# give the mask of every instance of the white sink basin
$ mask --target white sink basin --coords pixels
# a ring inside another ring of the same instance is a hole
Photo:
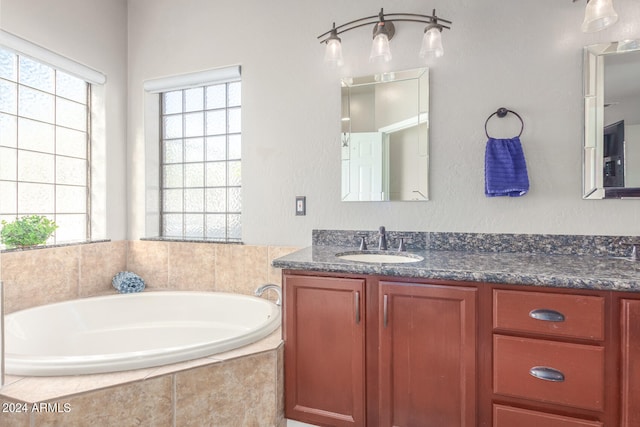
[[[367,263],[413,263],[421,261],[425,258],[417,255],[405,253],[383,252],[345,252],[336,254],[336,257],[344,260]]]

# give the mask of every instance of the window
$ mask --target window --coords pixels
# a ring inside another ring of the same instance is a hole
[[[90,84],[86,81],[51,66],[5,48],[0,47],[0,195],[0,218],[11,222],[17,217],[34,214],[43,215],[55,221],[59,227],[52,243],[90,239],[89,223],[89,144]]]
[[[194,238],[224,241],[240,241],[242,201],[241,184],[241,84],[238,78],[205,85],[161,92],[161,235],[165,237]]]

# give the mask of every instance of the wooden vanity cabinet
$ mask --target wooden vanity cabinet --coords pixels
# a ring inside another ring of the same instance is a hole
[[[283,325],[285,377],[285,417],[312,424],[331,426],[365,426],[365,318],[364,302],[365,280],[344,278],[291,275],[284,275],[284,321]]]
[[[397,281],[392,282],[369,276],[365,279],[284,272],[285,414],[287,418],[323,426],[423,426],[476,427],[477,313],[476,288]]]
[[[621,427],[635,427],[640,426],[640,300],[634,299],[623,299],[621,302],[621,337],[620,342],[621,346]]]
[[[285,414],[287,418],[321,426],[554,427],[640,427],[640,294],[576,289],[533,287],[285,270],[283,276],[284,296]]]
[[[392,282],[381,281],[378,288],[379,302],[379,350],[378,365],[380,426],[459,426],[474,427],[476,423],[476,292],[475,288]]]
[[[498,289],[493,290],[493,390],[494,394],[493,427],[522,426],[603,426],[607,416],[604,411],[609,409],[606,390],[607,359],[606,330],[606,295],[550,291]]]

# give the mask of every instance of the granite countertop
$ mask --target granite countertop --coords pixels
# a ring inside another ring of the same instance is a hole
[[[336,257],[336,253],[353,251],[354,247],[325,245],[319,246],[314,245],[274,260],[272,266],[283,269],[410,277],[419,278],[542,286],[603,290],[640,292],[640,262],[605,256],[552,254],[484,252],[439,250],[412,250],[408,252],[424,257],[422,261],[406,264],[388,264],[356,262],[343,260]]]

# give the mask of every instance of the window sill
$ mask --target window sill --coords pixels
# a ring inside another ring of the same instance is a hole
[[[56,244],[47,244],[27,247],[21,248],[5,248],[4,246],[0,246],[0,253],[20,252],[33,250],[44,249],[73,246],[90,244],[99,243],[110,242],[110,239],[99,239],[101,240],[78,241],[68,242]]]
[[[196,243],[205,243],[222,244],[226,244],[243,245],[244,243],[240,240],[210,239],[205,238],[183,237],[171,237],[160,236],[156,237],[139,238],[142,241],[156,241],[173,242]]]

